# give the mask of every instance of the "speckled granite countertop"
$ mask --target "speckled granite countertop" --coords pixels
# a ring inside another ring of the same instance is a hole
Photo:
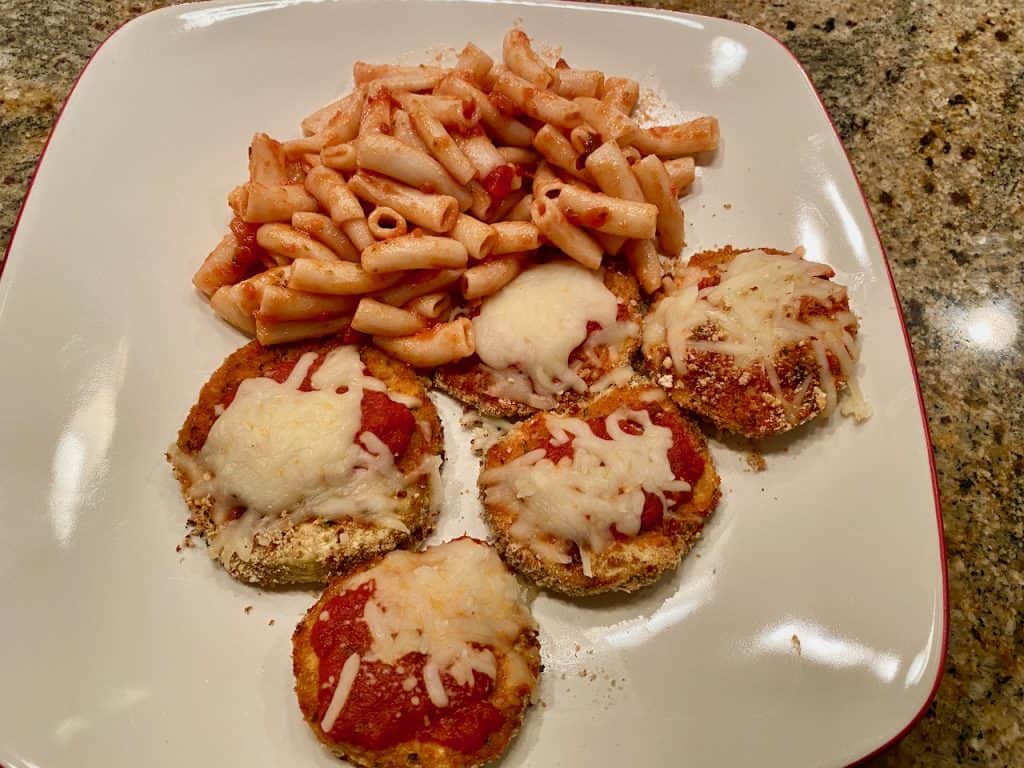
[[[770,31],[793,50],[817,85],[856,167],[889,256],[913,342],[928,411],[944,511],[949,569],[951,624],[946,672],[934,704],[907,738],[870,762],[871,766],[1024,766],[1024,484],[1024,335],[1019,328],[1024,285],[1024,3],[853,0],[841,6],[822,0],[695,0],[691,2],[639,3],[741,20]],[[169,3],[158,0],[4,0],[0,9],[0,248],[6,248],[13,222],[54,117],[91,52],[124,20]]]

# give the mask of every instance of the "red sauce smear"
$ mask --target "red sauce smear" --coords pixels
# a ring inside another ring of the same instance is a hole
[[[260,225],[246,222],[237,216],[232,219],[229,227],[237,242],[232,265],[232,284],[254,275],[263,270],[265,266],[266,251],[257,243],[256,234]]]
[[[328,735],[332,741],[349,743],[367,749],[382,749],[413,740],[437,743],[467,754],[482,749],[491,734],[500,729],[504,721],[503,714],[488,701],[493,691],[493,681],[485,675],[475,673],[472,685],[460,686],[447,674],[440,675],[450,703],[441,709],[433,705],[422,683],[422,670],[427,658],[422,653],[404,655],[395,665],[364,661],[373,641],[362,617],[366,603],[372,596],[375,584],[371,581],[328,601],[324,607],[330,619],[316,622],[311,633],[311,645],[319,660],[319,693],[316,720],[320,723],[328,708],[343,665],[351,654],[358,653],[363,660],[345,704]],[[411,676],[418,685],[410,691],[404,690],[402,683]]]
[[[667,455],[675,479],[682,479],[693,486],[704,472],[705,461],[691,439],[685,423],[673,414],[650,407],[646,409],[653,423],[668,429],[672,432],[672,442]],[[663,521],[664,511],[661,500],[654,494],[645,491],[645,501],[641,516],[641,532],[656,529]],[[573,438],[571,434],[565,443],[557,444],[549,441],[545,447],[546,457],[556,464],[564,457],[574,457]],[[602,439],[610,440],[605,417],[596,417],[585,421],[594,435]],[[620,420],[618,427],[628,434],[637,435],[642,434],[642,425],[628,420]],[[685,502],[692,496],[692,492],[670,492],[665,495],[674,505]],[[614,537],[621,540],[629,537],[618,532],[613,525],[612,530]]]
[[[480,182],[491,199],[492,206],[496,205],[503,201],[512,191],[512,185],[516,177],[516,167],[511,164],[505,164],[494,167]]]

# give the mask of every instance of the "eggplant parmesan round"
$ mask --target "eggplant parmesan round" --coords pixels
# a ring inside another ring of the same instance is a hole
[[[419,379],[409,367],[373,348],[340,344],[336,338],[267,348],[254,341],[230,355],[204,386],[168,455],[189,509],[191,530],[206,540],[211,555],[239,580],[264,585],[315,584],[394,548],[418,543],[433,529],[442,442],[441,423]]]

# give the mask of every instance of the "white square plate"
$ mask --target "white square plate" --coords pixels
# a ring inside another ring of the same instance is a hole
[[[806,76],[785,48],[756,29],[728,21],[609,7],[466,2],[274,2],[181,6],[144,16],[115,33],[91,62],[70,98],[39,169],[0,283],[0,515],[0,761],[12,768],[335,765],[302,722],[292,692],[289,632],[314,597],[306,592],[260,593],[231,580],[198,550],[177,553],[186,513],[163,455],[203,380],[242,339],[214,317],[190,288],[189,277],[228,223],[225,194],[245,173],[245,149],[254,130],[293,137],[300,117],[344,90],[353,60],[391,61],[403,54],[473,41],[496,53],[504,30],[517,20],[540,42],[561,45],[569,62],[658,84],[683,110],[719,116],[723,146],[686,200],[688,253],[717,244],[796,246],[835,267],[863,321],[863,386],[876,414],[861,427],[839,417],[803,430],[767,452],[767,471],[751,472],[740,452],[714,445],[726,493],[702,543],[677,572],[637,596],[581,601],[537,598],[546,665],[540,696],[504,766],[838,766],[858,759],[895,737],[922,712],[940,676],[947,629],[941,525],[916,381],[885,259],[849,162]],[[481,531],[471,502],[452,488],[439,536]],[[447,409],[452,482],[473,478],[473,460]]]

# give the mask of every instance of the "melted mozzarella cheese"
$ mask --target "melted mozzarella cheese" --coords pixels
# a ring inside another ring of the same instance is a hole
[[[859,344],[847,328],[857,326],[856,317],[848,311],[830,312],[834,304],[846,300],[846,289],[826,278],[832,274],[828,266],[803,259],[803,248],[791,254],[773,255],[759,250],[740,253],[720,270],[720,283],[700,289],[699,282],[707,275],[703,269],[688,268],[676,290],[658,303],[645,322],[643,341],[645,350],[664,345],[676,371],[681,374],[687,371],[689,351],[708,352],[730,356],[739,370],[758,363],[763,366],[771,387],[791,419],[807,388],[785,398],[774,363],[775,355],[785,346],[806,342],[811,344],[819,369],[819,380],[827,398],[826,412],[833,410],[839,398],[826,352],[838,360],[850,398],[860,401],[849,410],[865,419],[870,412],[854,379]],[[800,318],[808,303],[826,308],[831,314]],[[713,329],[711,340],[694,339],[694,331],[709,327]]]
[[[511,650],[522,632],[538,628],[523,600],[522,588],[491,547],[468,539],[459,539],[417,553],[395,551],[348,583],[349,590],[371,581],[374,586],[371,598],[367,601],[363,615],[373,640],[365,660],[395,664],[409,653],[420,653],[428,657],[423,670],[423,685],[434,706],[445,707],[449,699],[440,675],[447,674],[460,686],[472,685],[474,672],[495,678],[498,670],[494,649],[506,655],[509,674],[514,682],[530,684],[534,676],[522,658]]]
[[[618,321],[618,299],[605,285],[600,274],[571,261],[556,261],[527,270],[497,293],[485,300],[473,322],[476,352],[494,380],[487,394],[511,399],[540,408],[550,408],[556,404],[555,397],[569,390],[585,392],[588,387],[569,360],[571,353],[586,342],[587,349],[616,343],[638,332],[635,323]],[[588,339],[588,322],[596,322],[602,327]]]
[[[573,455],[552,463],[543,448],[532,451],[504,465],[483,471],[480,478],[487,502],[510,507],[516,515],[509,533],[545,559],[566,564],[571,560],[564,543],[571,542],[578,546],[585,575],[591,576],[590,555],[604,551],[613,542],[612,525],[622,535],[633,536],[639,533],[646,492],[657,496],[666,510],[671,506],[665,494],[691,490],[689,483],[675,478],[667,456],[673,441],[671,429],[654,424],[647,412],[620,408],[605,419],[610,441],[596,436],[587,423],[579,419],[545,415],[545,423],[555,445],[564,444],[572,439]],[[641,434],[625,433],[619,424],[625,420],[641,426]],[[562,544],[552,546],[543,539],[553,536]]]
[[[174,461],[192,480],[189,496],[199,499],[210,496],[214,503],[213,519],[221,527],[210,538],[210,555],[249,559],[255,536],[313,518],[328,519],[353,518],[404,531],[405,526],[395,512],[401,503],[398,493],[407,489],[411,480],[398,470],[388,447],[372,432],[360,432],[362,420],[361,404],[364,390],[387,391],[384,383],[366,374],[356,347],[344,346],[331,350],[311,378],[312,392],[299,389],[317,355],[312,353],[303,354],[284,383],[261,377],[242,380],[230,405],[217,417],[200,452],[186,462],[178,451]],[[429,457],[420,474],[436,475],[436,457]],[[231,509],[244,506],[242,518],[231,521]]]

